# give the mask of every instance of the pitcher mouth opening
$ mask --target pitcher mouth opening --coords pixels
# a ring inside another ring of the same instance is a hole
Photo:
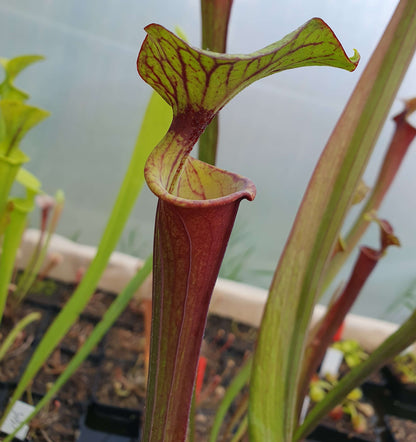
[[[151,191],[159,198],[178,206],[193,208],[197,207],[201,208],[206,207],[222,206],[241,199],[254,200],[256,193],[256,189],[254,183],[249,179],[240,175],[221,169],[198,160],[192,157],[187,157],[187,166],[185,166],[181,176],[178,180],[175,187],[171,192],[166,189],[158,178],[149,168],[145,173],[147,183]]]

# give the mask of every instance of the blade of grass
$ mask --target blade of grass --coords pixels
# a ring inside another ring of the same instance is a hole
[[[214,420],[212,428],[210,433],[209,442],[217,442],[222,424],[229,409],[236,396],[240,393],[244,386],[247,385],[251,373],[252,365],[252,357],[245,362],[245,363],[241,369],[233,379],[227,389],[223,399],[220,404],[217,410]]]
[[[248,420],[247,416],[244,416],[242,420],[233,437],[230,442],[240,442],[246,433],[248,428]]]

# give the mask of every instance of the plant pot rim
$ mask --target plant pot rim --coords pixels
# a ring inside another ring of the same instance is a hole
[[[216,284],[210,306],[210,312],[231,319],[253,326],[258,327],[260,323],[267,296],[267,290],[238,282],[219,278]],[[49,272],[49,277],[69,283],[73,283],[79,278],[79,274],[87,268],[95,255],[96,251],[95,247],[80,244],[55,234],[50,241],[48,256],[55,254],[61,255],[64,259]],[[372,351],[398,328],[398,324],[353,314],[348,314],[344,324],[343,338],[356,340],[368,351]],[[143,264],[144,260],[119,252],[113,252],[108,265],[99,282],[98,288],[102,290],[119,293]],[[23,269],[26,265],[37,242],[40,232],[36,229],[27,229],[23,238],[17,263],[18,269]],[[136,293],[137,298],[149,298],[151,294],[151,278],[149,278]],[[316,323],[322,316],[326,310],[325,306],[317,305],[314,312],[312,322]]]

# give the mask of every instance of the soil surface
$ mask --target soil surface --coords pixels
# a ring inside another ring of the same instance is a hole
[[[117,441],[124,442],[138,441],[138,436],[127,436],[127,430],[137,431],[136,421],[143,411],[146,389],[145,360],[144,351],[146,343],[143,314],[139,304],[133,300],[93,352],[58,394],[53,402],[32,422],[27,440],[34,442],[94,442],[90,436],[85,436],[86,422],[89,431],[97,431],[90,412],[98,407],[105,418],[100,417],[119,435]],[[255,329],[215,315],[209,315],[201,354],[207,361],[203,376],[203,383],[198,395],[197,405],[193,421],[196,442],[207,442],[216,411],[230,382],[253,351],[257,333]],[[39,311],[42,315],[42,320],[28,327],[0,365],[0,407],[4,408],[8,396],[14,387],[37,343],[48,325],[72,292],[73,287],[45,279],[44,284],[48,295],[42,294],[42,284],[37,284],[36,291],[29,296],[16,312],[16,318],[10,317],[4,320],[0,329],[1,336],[5,337],[17,319],[32,311]],[[100,291],[94,296],[86,309],[34,380],[30,391],[23,400],[34,405],[59,375],[114,299],[116,295]],[[248,390],[244,389],[238,396],[222,426],[219,440],[230,441],[239,425],[239,420],[232,420],[246,409]],[[347,419],[331,423],[331,427],[342,426],[341,430],[352,440],[359,440],[387,442],[392,440],[380,436],[380,421],[384,418],[379,416],[370,427],[376,432],[365,436],[352,434],[352,429]],[[410,421],[395,423],[394,415],[389,422],[398,441],[416,441],[415,422]],[[108,415],[110,407],[119,407],[118,424]],[[310,438],[316,442],[337,442],[332,438]],[[375,379],[385,388],[383,377],[379,373]],[[241,441],[247,442],[249,438],[243,437]]]
[[[397,441],[408,442],[416,442],[416,422],[404,419],[399,418],[394,416],[387,416],[386,421],[394,437]]]

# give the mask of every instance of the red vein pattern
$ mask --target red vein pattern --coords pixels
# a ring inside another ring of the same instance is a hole
[[[319,19],[313,19],[284,39],[253,54],[229,56],[195,49],[161,26],[153,24],[146,27],[147,35],[138,57],[138,73],[173,107],[173,120],[168,132],[149,157],[145,169],[146,183],[159,199],[156,218],[154,252],[152,333],[149,378],[143,441],[181,442],[186,438],[187,424],[198,360],[210,299],[238,208],[242,199],[252,200],[256,194],[254,184],[246,178],[214,167],[189,156],[194,145],[215,114],[235,95],[254,81],[285,69],[313,65],[330,65],[352,70],[356,67],[358,56],[350,60],[328,26]]]

